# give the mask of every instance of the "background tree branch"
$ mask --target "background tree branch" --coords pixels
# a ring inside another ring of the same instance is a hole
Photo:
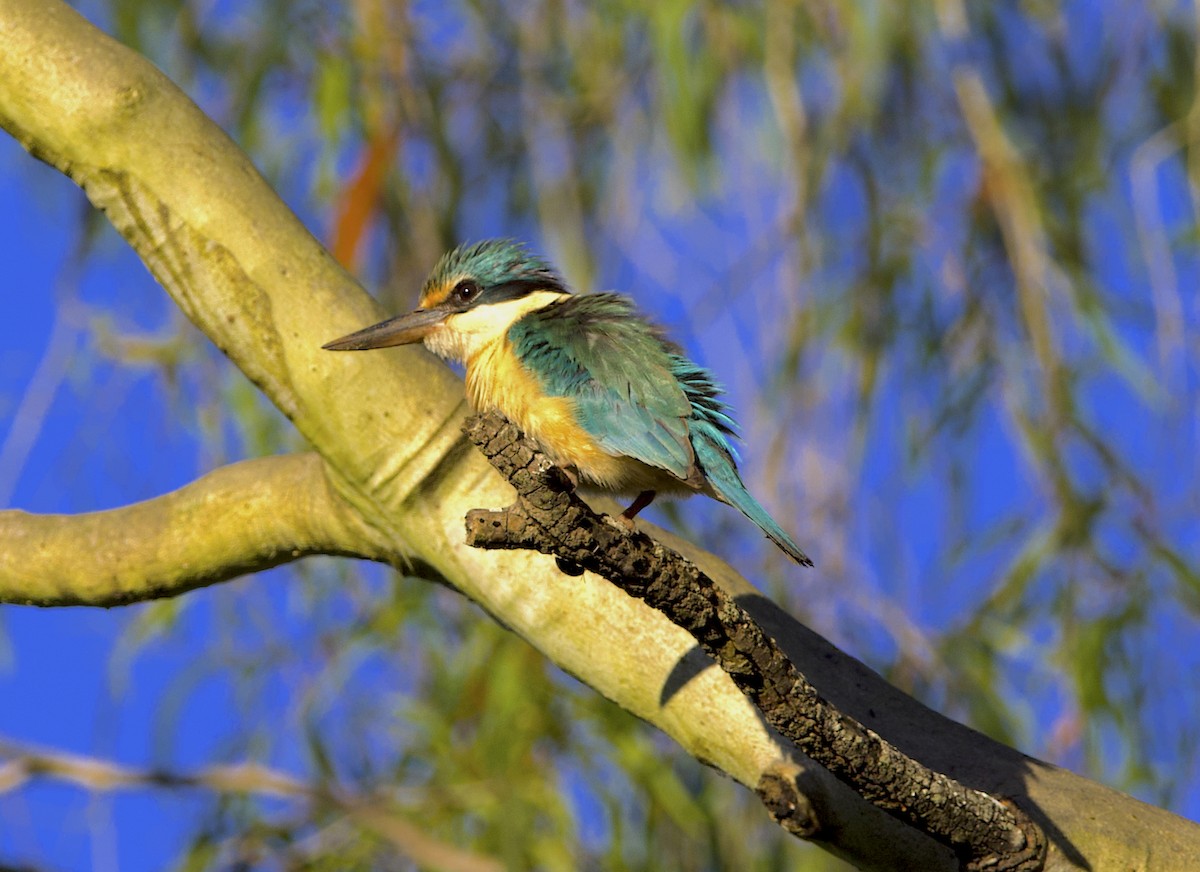
[[[342,814],[388,841],[399,853],[425,868],[454,872],[502,872],[504,866],[496,860],[435,840],[390,806],[386,797],[360,796],[334,785],[315,787],[288,774],[253,763],[211,766],[196,772],[182,773],[159,769],[139,770],[95,758],[30,747],[0,739],[0,794],[17,789],[31,779],[54,779],[72,783],[95,793],[151,787],[156,788],[204,790],[225,794],[245,794],[302,801],[319,806],[332,806]]]

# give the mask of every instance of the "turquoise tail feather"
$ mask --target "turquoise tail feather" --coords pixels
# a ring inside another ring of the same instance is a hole
[[[728,449],[722,444],[725,440],[719,437],[714,438],[705,432],[706,422],[693,425],[692,444],[699,464],[704,471],[707,482],[719,498],[740,511],[763,531],[765,535],[790,557],[801,565],[812,566],[811,560],[748,491],[741,480]]]

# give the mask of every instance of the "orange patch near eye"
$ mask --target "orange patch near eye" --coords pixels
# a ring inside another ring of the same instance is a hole
[[[445,302],[449,297],[455,286],[469,275],[463,274],[451,277],[435,285],[427,285],[422,291],[418,306],[422,308],[431,308]]]

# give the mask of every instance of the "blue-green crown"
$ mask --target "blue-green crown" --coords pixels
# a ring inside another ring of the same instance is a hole
[[[493,301],[498,294],[508,298],[518,297],[536,290],[569,291],[562,278],[548,261],[531,251],[521,242],[511,239],[491,239],[472,244],[463,245],[445,254],[433,269],[422,290],[422,300],[435,301],[447,294],[454,284],[464,279],[471,279],[480,285],[483,292],[481,296]]]

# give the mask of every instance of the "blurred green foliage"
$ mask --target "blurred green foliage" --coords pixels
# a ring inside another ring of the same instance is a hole
[[[408,306],[427,267],[456,241],[503,233],[537,239],[580,289],[614,285],[634,292],[728,383],[746,422],[751,486],[818,557],[819,571],[800,577],[728,517],[691,504],[679,515],[814,625],[932,704],[1028,751],[1177,808],[1199,793],[1194,729],[1178,711],[1200,702],[1195,641],[1200,600],[1196,513],[1196,252],[1200,141],[1195,12],[1186,4],[924,3],[776,0],[760,2],[353,2],[171,3],[113,0],[92,10],[117,36],[157,62],[236,137],[290,203],[398,310]],[[752,796],[704,769],[628,715],[549,667],[532,649],[453,594],[426,583],[317,560],[268,583],[251,580],[205,594],[213,611],[196,666],[162,702],[163,757],[200,672],[234,680],[237,720],[218,752],[296,767],[295,737],[306,777],[375,797],[437,838],[497,858],[512,869],[840,869],[772,827]],[[349,838],[340,808],[220,798],[198,830],[183,869],[228,868],[236,857],[297,869],[394,868],[393,848],[369,828]],[[187,357],[167,342],[172,389],[195,391],[196,426],[216,459],[298,447],[284,420],[200,344]],[[142,610],[126,656],[144,656],[189,625],[188,608]],[[382,142],[382,182],[358,186],[368,153]],[[352,208],[370,217],[361,235],[345,231]],[[268,698],[284,723],[257,716]]]

